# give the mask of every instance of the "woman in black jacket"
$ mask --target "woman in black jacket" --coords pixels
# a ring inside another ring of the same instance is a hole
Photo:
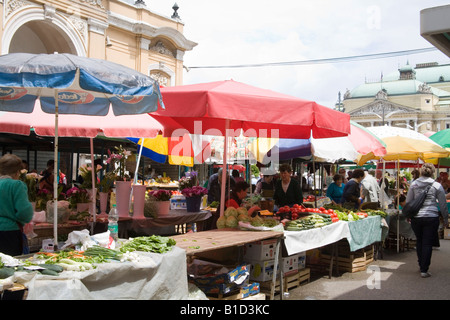
[[[292,170],[289,164],[282,164],[280,167],[280,178],[277,182],[275,188],[274,196],[273,198],[276,204],[279,208],[286,205],[291,206],[295,204],[301,204],[303,200],[302,190],[301,190],[299,182],[295,180],[291,177]]]

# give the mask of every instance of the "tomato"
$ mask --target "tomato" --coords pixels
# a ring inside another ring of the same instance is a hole
[[[327,210],[323,207],[320,207],[319,209],[320,211],[324,211]]]

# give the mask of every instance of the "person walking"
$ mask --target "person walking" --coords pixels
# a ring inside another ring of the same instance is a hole
[[[444,189],[440,184],[433,179],[435,172],[435,168],[433,164],[425,163],[420,170],[420,177],[411,183],[410,188],[406,197],[406,203],[410,202],[422,192],[427,186],[431,185],[422,207],[417,214],[411,220],[411,226],[416,237],[416,249],[421,277],[424,278],[430,277],[429,268],[431,263],[432,249],[435,244],[438,233],[439,223],[439,214],[441,214],[444,222],[444,226],[448,226],[448,212]]]
[[[28,199],[28,191],[25,183],[19,180],[20,173],[22,168],[22,160],[14,154],[6,154],[0,158],[0,252],[13,256],[22,255],[25,241],[22,230],[24,225],[32,220],[34,211],[32,205]]]

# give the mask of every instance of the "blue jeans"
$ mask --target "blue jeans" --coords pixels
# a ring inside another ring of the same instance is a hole
[[[416,248],[420,270],[423,273],[427,272],[431,262],[432,248],[435,244],[438,230],[439,226],[439,217],[426,217],[422,218],[411,218],[411,226],[416,236]]]

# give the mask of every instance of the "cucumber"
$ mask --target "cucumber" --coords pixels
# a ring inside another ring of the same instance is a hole
[[[59,274],[58,272],[48,269],[42,269],[44,270],[40,270],[40,273],[44,275],[58,276]]]
[[[2,268],[0,268],[0,279],[4,279],[9,277],[13,275],[15,271],[14,268],[4,267]]]
[[[42,264],[38,266],[45,268],[46,269],[48,269],[54,271],[58,273],[64,271],[64,268],[61,266],[54,264]]]

